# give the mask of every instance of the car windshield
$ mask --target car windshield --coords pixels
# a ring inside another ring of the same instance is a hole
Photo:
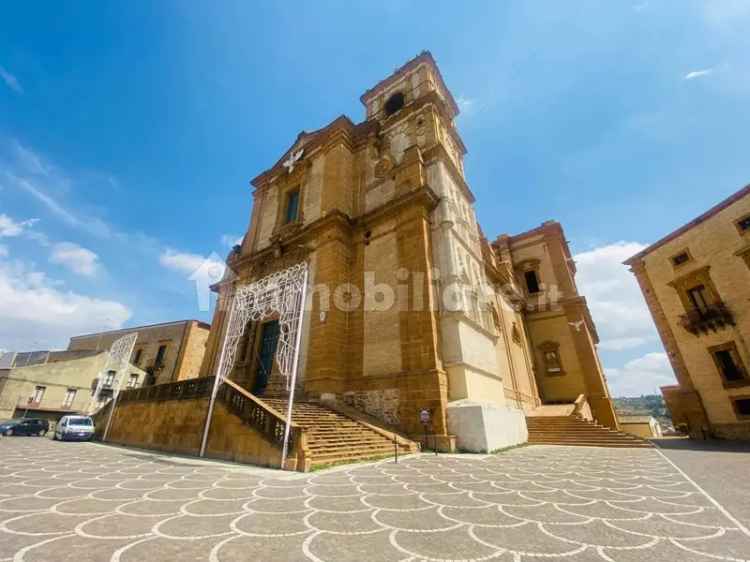
[[[70,418],[67,424],[74,426],[85,426],[89,427],[92,426],[92,419],[85,417],[80,417],[78,418]]]

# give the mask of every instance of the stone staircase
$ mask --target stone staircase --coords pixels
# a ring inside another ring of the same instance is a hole
[[[653,447],[652,443],[641,438],[605,427],[583,419],[575,415],[566,416],[530,416],[526,418],[529,434],[528,444],[543,444],[581,446],[592,446],[626,448],[630,447],[641,448]]]
[[[302,401],[293,403],[292,422],[303,428],[311,456],[311,468],[334,464],[340,464],[387,456],[394,454],[394,444],[392,435],[385,430],[379,431],[369,424],[340,413],[320,404]],[[285,417],[288,404],[285,398],[269,398],[263,397],[262,401]],[[417,444],[405,440],[402,436],[399,440],[399,454],[409,454],[418,450]]]

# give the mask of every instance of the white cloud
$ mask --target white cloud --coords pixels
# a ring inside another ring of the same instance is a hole
[[[645,245],[635,242],[618,242],[574,255],[577,271],[576,279],[580,293],[586,297],[601,340],[600,349],[619,351],[632,348],[658,340],[655,327],[635,277],[622,262],[643,249]]]
[[[478,107],[475,99],[466,97],[462,95],[460,95],[455,99],[461,113],[465,116],[469,116],[475,113]]]
[[[95,253],[72,242],[57,243],[53,246],[50,261],[56,264],[62,265],[75,273],[85,276],[92,276],[96,274],[99,268],[98,257]]]
[[[684,76],[684,80],[691,80],[706,76],[707,76],[713,73],[713,68],[704,69],[700,70],[692,71],[688,73]]]
[[[677,384],[666,353],[652,352],[627,362],[622,368],[606,368],[605,370],[612,395],[616,397],[637,396],[644,394],[660,394],[660,386]]]
[[[186,252],[180,252],[170,249],[166,249],[160,256],[159,260],[162,266],[183,273],[190,275],[207,265],[220,267],[223,271],[224,267],[223,263],[217,260],[204,257],[200,255]]]
[[[9,253],[7,246],[1,245],[0,246],[0,257],[6,257],[10,254]]]
[[[21,95],[24,91],[20,83],[16,77],[5,69],[4,67],[0,66],[0,77],[8,88]]]
[[[601,338],[600,349],[612,352],[620,352],[644,346],[659,347],[655,326],[635,277],[622,262],[643,249],[645,244],[621,241],[574,255],[577,269],[576,280],[580,291],[586,298]],[[660,386],[674,384],[675,380],[666,353],[653,351],[641,351],[642,355],[621,365],[604,368],[612,396],[638,396],[642,394],[658,394]]]
[[[70,336],[77,334],[120,328],[131,314],[128,308],[119,302],[92,297],[63,289],[61,284],[21,262],[0,260],[0,319],[0,347],[13,350],[52,349],[65,347]]]
[[[225,234],[221,236],[221,241],[222,245],[232,249],[236,245],[241,245],[244,237],[231,234]]]
[[[614,338],[605,340],[600,343],[599,348],[603,350],[614,351],[621,351],[638,347],[647,343],[649,340],[643,337],[625,337],[621,338]]]
[[[208,311],[210,302],[210,286],[222,280],[227,272],[226,265],[215,252],[206,257],[195,254],[176,251],[168,248],[160,255],[160,262],[162,266],[188,275],[187,280],[195,284],[198,309],[202,311]]]
[[[11,217],[5,214],[0,214],[0,237],[13,237],[21,235],[28,229],[32,227],[39,219],[30,219],[17,222]]]

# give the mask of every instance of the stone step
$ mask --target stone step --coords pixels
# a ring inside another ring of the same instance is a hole
[[[630,447],[643,448],[654,447],[651,443],[638,437],[620,432],[583,419],[575,416],[564,417],[557,416],[553,417],[527,417],[527,426],[529,433],[529,444],[547,444],[616,447]]]
[[[394,453],[394,444],[392,439],[351,418],[320,405],[307,402],[296,402],[293,406],[292,421],[303,428],[307,437],[307,443],[311,456],[312,467],[336,463],[352,462],[370,458],[387,456]],[[285,400],[276,398],[260,399],[278,411],[286,414],[288,404]],[[407,454],[417,447],[398,444],[399,454]]]

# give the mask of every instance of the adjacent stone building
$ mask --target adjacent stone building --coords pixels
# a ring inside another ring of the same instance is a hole
[[[625,262],[636,276],[656,325],[679,384],[661,388],[676,427],[685,427],[692,437],[750,438],[750,351],[747,340],[750,335],[750,187],[749,185],[705,213],[637,254]]]
[[[278,315],[259,316],[242,328],[241,339],[227,338],[230,304],[237,288],[269,279],[271,275],[303,262],[309,270],[307,299],[302,320],[298,394],[301,400],[319,399],[352,408],[416,438],[429,430],[428,442],[445,449],[487,450],[526,441],[526,417],[545,405],[579,406],[582,413],[614,429],[618,426],[596,350],[597,334],[585,300],[576,290],[574,265],[561,226],[553,220],[519,236],[501,236],[489,243],[478,224],[474,209],[475,198],[464,176],[465,147],[454,122],[459,109],[430,53],[422,53],[362,95],[367,119],[357,124],[342,115],[320,130],[301,133],[278,161],[251,182],[254,189],[250,225],[241,245],[227,257],[229,276],[214,288],[220,294],[201,374],[217,374],[223,361],[232,361],[230,379],[260,397],[275,395],[280,387],[274,358],[281,330]],[[429,412],[428,425],[419,415]]]
[[[93,351],[109,350],[115,340],[129,334],[137,332],[138,336],[131,356],[130,363],[146,372],[146,377],[138,384],[149,385],[180,381],[198,376],[210,328],[209,324],[196,320],[184,320],[76,336],[71,338],[68,347],[68,351],[94,350]]]
[[[645,439],[659,438],[662,437],[662,429],[658,421],[652,415],[626,415],[618,414],[618,421],[620,425],[621,431]]]
[[[0,357],[0,419],[20,417],[39,417],[54,421],[66,414],[88,412],[100,405],[91,403],[96,379],[106,375],[108,354],[107,350],[78,350],[74,351],[44,351],[21,353],[7,353]],[[130,364],[121,376],[120,385],[125,388],[137,386],[142,382],[146,373]],[[104,391],[100,399],[105,400],[109,395]],[[113,379],[106,388],[112,388],[115,384]]]

